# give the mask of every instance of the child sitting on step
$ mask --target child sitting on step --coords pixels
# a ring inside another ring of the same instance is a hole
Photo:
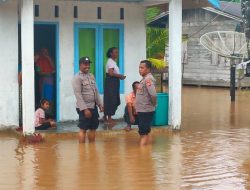
[[[40,102],[40,106],[35,112],[35,130],[44,130],[54,127],[56,127],[56,122],[52,119],[46,119],[45,116],[45,111],[48,110],[50,105],[48,100],[44,99],[43,98]]]

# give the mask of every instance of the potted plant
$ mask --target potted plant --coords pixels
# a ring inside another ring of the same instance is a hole
[[[159,74],[161,75],[160,80],[160,93],[157,93],[157,98],[158,104],[155,111],[155,115],[153,121],[153,125],[157,126],[161,126],[168,125],[168,93],[163,93],[163,74],[168,72],[168,67],[166,62],[160,59],[152,58],[148,58],[149,62],[150,60],[153,66],[152,73],[155,74]]]
[[[163,61],[165,60],[153,58],[148,58],[149,62],[150,60],[153,66],[152,71],[150,71],[154,74],[160,74],[160,92],[163,93],[163,75],[164,73],[168,73],[168,66],[167,62]]]

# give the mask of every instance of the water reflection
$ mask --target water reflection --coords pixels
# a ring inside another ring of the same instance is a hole
[[[230,125],[232,126],[236,126],[236,122],[235,117],[236,112],[235,107],[236,107],[235,102],[231,102],[230,109]]]
[[[227,131],[221,130],[213,130],[206,133],[196,133],[189,136],[185,137],[183,143],[188,143],[189,147],[184,146],[186,150],[183,151],[183,158],[184,156],[183,164],[184,168],[183,169],[184,174],[183,177],[183,186],[185,187],[197,189],[204,187],[208,187],[211,189],[244,189],[244,184],[245,180],[242,175],[243,175],[239,170],[243,160],[246,159],[241,156],[246,152],[250,153],[250,149],[246,145],[249,143],[250,131],[245,131],[241,133],[237,130],[231,130]],[[247,132],[248,139],[246,138],[242,138],[243,134],[245,137]]]
[[[44,188],[49,187],[52,189],[56,189],[57,179],[57,172],[58,168],[57,166],[58,162],[57,157],[57,145],[52,142],[47,142],[48,144],[42,143],[44,144],[34,144],[33,147],[32,147],[35,153],[34,167],[35,171],[35,175],[33,176],[36,180],[36,187],[38,187],[42,189],[46,189]]]
[[[67,139],[58,138],[48,139],[42,144],[27,145],[22,143],[9,133],[0,133],[0,189],[76,189],[146,189],[172,189],[227,189],[250,189],[250,119],[248,115],[250,108],[248,102],[250,92],[238,93],[235,104],[231,104],[228,90],[217,89],[183,88],[183,127],[180,133],[153,134],[153,145],[141,148],[138,144],[138,134],[134,132],[112,135],[98,136],[96,143],[79,144],[77,138]]]

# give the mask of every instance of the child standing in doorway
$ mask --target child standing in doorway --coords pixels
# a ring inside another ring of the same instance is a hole
[[[35,129],[38,130],[44,130],[54,127],[56,127],[56,122],[52,119],[46,119],[45,116],[45,111],[48,110],[50,105],[48,100],[44,99],[43,98],[40,102],[40,107],[36,110],[35,115]]]

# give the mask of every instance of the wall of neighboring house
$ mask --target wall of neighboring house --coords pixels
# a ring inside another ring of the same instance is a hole
[[[18,74],[18,30],[18,14],[16,10],[17,4],[17,0],[12,0],[5,3],[0,4],[0,52],[1,50],[0,63],[1,68],[0,71],[0,128],[4,128],[5,126],[18,125],[18,82],[17,78]]]
[[[188,36],[191,36],[187,42],[187,56],[184,60],[184,66],[183,83],[186,84],[202,85],[215,86],[230,86],[230,65],[229,60],[219,56],[215,53],[211,53],[200,44],[200,37],[204,34],[208,32],[217,31],[235,31],[236,26],[240,23],[232,19],[221,16],[202,9],[197,9],[193,10],[188,10],[184,11],[183,16],[183,34],[188,34]],[[210,22],[217,16],[218,16],[211,24]],[[205,25],[206,27],[202,29]]]

